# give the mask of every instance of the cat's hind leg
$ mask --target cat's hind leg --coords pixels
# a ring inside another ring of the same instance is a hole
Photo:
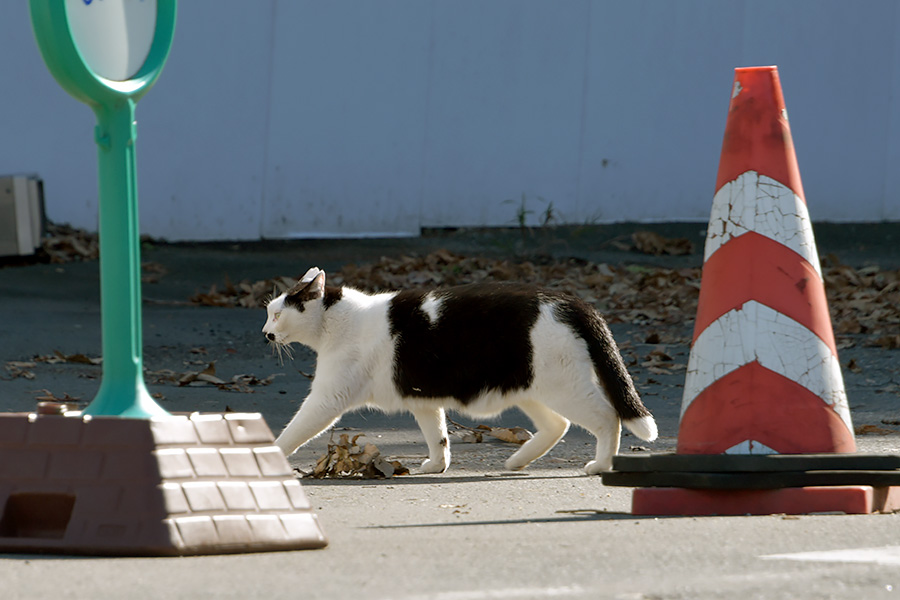
[[[523,444],[505,463],[506,468],[510,470],[520,470],[552,449],[565,434],[569,426],[569,420],[540,402],[529,400],[516,404],[532,421],[536,429],[534,437]]]
[[[612,457],[618,452],[621,433],[621,422],[615,410],[599,390],[587,394],[587,398],[578,398],[578,401],[567,401],[564,407],[560,407],[560,413],[564,415],[574,423],[582,427],[594,435],[597,439],[596,446],[595,459],[585,464],[585,472],[590,475],[595,475],[612,469]]]
[[[428,448],[429,456],[420,466],[420,473],[443,473],[449,467],[451,456],[444,409],[440,407],[417,406],[411,410],[424,436]]]

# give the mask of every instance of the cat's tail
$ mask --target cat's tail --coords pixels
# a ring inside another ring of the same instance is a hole
[[[642,440],[647,441],[652,441],[656,439],[658,435],[658,431],[656,423],[651,414],[646,416],[633,419],[623,419],[623,424],[636,436]]]
[[[629,374],[610,330],[604,319],[587,303],[577,298],[558,304],[556,310],[559,319],[571,327],[574,332],[586,342],[591,360],[600,383],[622,422],[632,433],[643,441],[654,441],[658,435],[658,429],[655,421],[649,410],[644,406]]]

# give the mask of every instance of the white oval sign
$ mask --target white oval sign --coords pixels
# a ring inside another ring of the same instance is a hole
[[[125,81],[131,78],[140,70],[147,58],[155,34],[157,7],[157,0],[66,0],[66,14],[73,40],[86,64],[95,74],[110,80]]]

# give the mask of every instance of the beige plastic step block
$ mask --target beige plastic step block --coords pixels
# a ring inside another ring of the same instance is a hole
[[[115,417],[86,417],[8,413],[0,415],[0,551],[109,555],[191,555],[322,548],[327,543],[308,500],[260,414],[196,414],[149,419],[126,419]]]

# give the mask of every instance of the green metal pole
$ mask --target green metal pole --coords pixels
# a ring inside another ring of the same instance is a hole
[[[98,148],[99,214],[103,375],[97,395],[83,413],[87,415],[100,415],[145,418],[170,414],[152,399],[143,379],[139,224],[137,202],[135,104],[151,87],[159,75],[170,51],[174,33],[177,0],[157,0],[153,37],[142,66],[126,80],[110,80],[96,74],[86,62],[76,43],[76,35],[69,20],[70,13],[92,9],[90,1],[72,3],[65,0],[29,0],[32,22],[39,49],[50,71],[63,88],[75,98],[91,106],[97,118],[95,138]],[[87,25],[102,23],[102,18],[117,17],[115,12],[99,12]],[[130,52],[134,48],[117,46],[118,40],[105,49],[109,52]],[[85,21],[79,21],[77,36],[84,35]],[[101,28],[95,35],[104,36]]]
[[[128,97],[116,104],[94,106],[98,122],[95,137],[98,148],[100,264],[103,365],[103,377],[98,393],[83,414],[144,418],[169,414],[152,399],[143,379],[139,225],[138,218],[135,142],[136,138],[135,103]]]

